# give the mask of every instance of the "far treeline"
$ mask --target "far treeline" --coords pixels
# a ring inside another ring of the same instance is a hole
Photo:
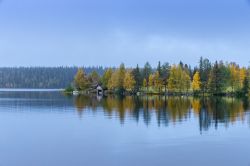
[[[64,88],[69,85],[70,85],[78,69],[78,67],[0,67],[0,88],[33,88],[54,89],[60,89]],[[100,75],[103,75],[105,68],[99,67],[84,67],[84,71],[88,74],[92,72],[93,70],[97,71]]]
[[[249,82],[250,68],[242,67],[233,62],[230,63],[221,61],[212,63],[207,59],[200,57],[199,65],[193,68],[189,65],[181,63],[171,65],[168,63],[163,63],[159,62],[157,68],[154,70],[148,62],[141,69],[138,65],[134,68],[126,68],[123,62],[118,69],[108,68],[105,70],[103,75],[99,75],[97,71],[93,71],[89,74],[85,73],[84,69],[79,69],[75,76],[74,82],[73,86],[67,88],[66,91],[71,92],[69,91],[77,90],[83,92],[87,92],[99,85],[104,89],[105,93],[114,93],[123,95],[130,94],[148,94],[171,95],[186,95],[209,96],[213,95],[218,96],[249,96]]]

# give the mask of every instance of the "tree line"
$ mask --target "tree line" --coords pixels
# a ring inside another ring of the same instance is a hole
[[[126,68],[124,64],[122,63],[119,68],[108,68],[104,71],[103,75],[99,75],[97,71],[93,71],[88,75],[84,69],[79,68],[74,79],[74,87],[79,90],[83,91],[100,84],[106,91],[122,94],[129,93],[129,94],[144,93],[159,94],[178,95],[187,95],[191,94],[198,95],[231,95],[246,96],[249,92],[249,80],[250,68],[242,67],[232,61],[231,63],[221,61],[212,63],[206,58],[201,57],[198,65],[193,68],[189,65],[183,63],[175,64],[163,63],[159,62],[156,68],[152,68],[148,61],[141,69],[138,65],[134,68]]]
[[[75,74],[78,70],[78,67],[4,67],[0,68],[0,88],[55,88],[57,89],[64,88],[72,84],[72,80],[74,79]],[[101,67],[84,67],[84,71],[88,74],[95,70],[96,71],[97,71],[99,75],[103,74],[105,70],[105,68]]]

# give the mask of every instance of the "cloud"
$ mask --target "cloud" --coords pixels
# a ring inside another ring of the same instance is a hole
[[[70,35],[68,36],[59,30],[57,31],[35,30],[27,32],[24,29],[21,34],[19,31],[1,31],[0,27],[0,58],[5,60],[0,62],[0,66],[27,66],[31,65],[36,66],[75,65],[84,65],[89,66],[93,65],[116,66],[123,61],[128,66],[134,66],[138,63],[141,67],[147,60],[155,67],[158,61],[174,63],[178,63],[180,60],[193,66],[197,64],[200,56],[206,57],[213,61],[217,60],[234,61],[243,65],[248,65],[248,54],[250,51],[249,45],[250,41],[249,37],[240,35],[227,35],[229,36],[210,34],[210,36],[192,35],[184,33],[158,32],[137,33],[137,31],[132,31],[128,29],[120,28],[113,28],[101,34],[93,35],[84,31],[80,33],[65,33]]]
[[[140,35],[126,31],[116,30],[114,32],[102,37],[99,36],[98,39],[86,39],[78,48],[79,52],[82,52],[82,55],[91,55],[92,59],[88,58],[89,63],[92,64],[96,63],[95,59],[102,59],[103,64],[119,64],[121,61],[132,66],[138,64],[142,65],[148,60],[152,65],[156,65],[159,60],[164,62],[177,63],[181,60],[192,65],[197,65],[200,56],[206,57],[213,61],[217,60],[234,61],[243,65],[247,65],[247,54],[250,50],[248,46],[250,41],[242,39],[239,37],[233,39],[231,38],[215,37],[205,38],[193,37],[182,35],[176,36],[169,34],[154,34]]]

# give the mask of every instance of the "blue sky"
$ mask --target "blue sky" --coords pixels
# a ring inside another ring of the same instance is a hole
[[[250,56],[250,2],[247,0],[2,0],[0,3],[0,66],[70,66],[75,65],[96,66],[98,65],[109,66],[119,65],[123,61],[127,66],[142,65],[148,60],[154,67],[159,60],[163,62],[177,63],[181,60],[192,65],[196,65],[200,56],[207,57],[213,61],[215,60],[234,61],[245,66],[249,66]]]

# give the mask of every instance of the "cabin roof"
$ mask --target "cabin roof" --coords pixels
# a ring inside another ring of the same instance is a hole
[[[103,90],[103,88],[99,85],[95,88],[98,90]]]

